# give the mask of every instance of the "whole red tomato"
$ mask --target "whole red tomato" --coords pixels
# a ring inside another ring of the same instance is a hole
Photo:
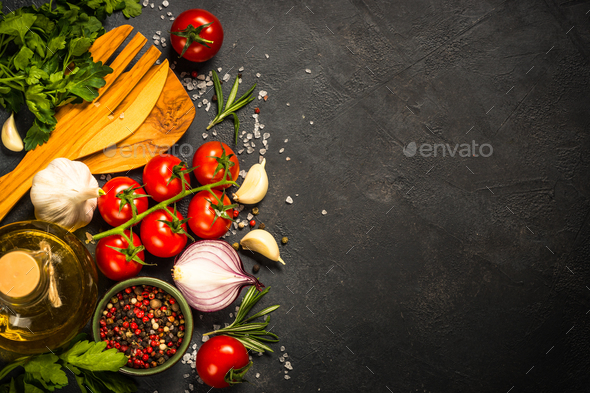
[[[188,210],[188,223],[192,231],[199,237],[203,239],[217,239],[224,235],[229,229],[232,222],[233,208],[237,206],[231,204],[229,198],[220,191],[216,190],[212,190],[215,196],[206,189],[196,194],[190,202]]]
[[[201,9],[191,9],[181,13],[174,21],[171,28],[171,34],[170,38],[173,47],[180,56],[192,62],[203,62],[209,60],[218,52],[222,45],[224,36],[222,25],[216,17],[208,11]]]
[[[139,235],[132,235],[131,231],[126,230],[125,235],[131,239],[136,250],[128,254],[126,250],[129,244],[127,240],[121,235],[113,235],[100,239],[96,248],[96,262],[99,269],[105,276],[112,280],[121,281],[136,276],[142,268],[145,258],[141,241]],[[117,251],[111,247],[118,249]]]
[[[197,150],[193,158],[193,167],[196,167],[194,171],[196,178],[201,185],[213,184],[224,179],[225,173],[225,166],[229,167],[231,180],[237,180],[240,168],[238,159],[231,148],[224,143],[217,141],[210,141],[200,146]],[[229,185],[214,187],[217,189],[222,189],[230,187]]]
[[[222,388],[242,382],[244,376],[252,364],[247,351],[243,344],[235,338],[221,335],[212,337],[202,345],[197,354],[196,365],[196,369],[200,378],[208,385],[215,388]],[[229,373],[230,369],[233,372]]]
[[[180,212],[176,212],[176,219],[173,218],[174,211],[171,207],[167,207],[168,212],[161,209],[151,213],[142,220],[141,227],[141,239],[147,251],[155,256],[165,258],[174,256],[180,253],[186,244],[187,240],[186,230],[187,232],[186,222]]]
[[[106,194],[98,197],[98,208],[101,215],[106,222],[110,225],[116,227],[125,223],[131,219],[133,214],[130,202],[135,206],[138,215],[142,213],[148,209],[148,199],[146,194],[142,187],[134,180],[128,177],[116,177],[107,182],[102,188]]]
[[[145,167],[143,173],[143,181],[146,191],[155,201],[160,202],[171,198],[179,194],[182,190],[182,185],[181,176],[184,176],[187,185],[186,189],[190,189],[190,177],[187,171],[186,163],[182,162],[178,157],[167,154],[159,155],[152,158]]]

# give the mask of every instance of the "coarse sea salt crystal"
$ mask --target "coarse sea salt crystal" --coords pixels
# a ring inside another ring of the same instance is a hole
[[[202,107],[202,103],[199,102],[197,105],[198,108],[201,108]]]
[[[203,139],[207,139],[208,135],[207,133],[203,133],[202,135]]]
[[[305,72],[309,74],[311,74],[312,71],[309,69],[305,69]]]
[[[247,147],[247,153],[249,154],[253,153],[255,149],[251,147]]]
[[[286,199],[286,203],[291,204],[293,203],[293,200],[289,195]]]
[[[167,46],[167,44],[163,42],[162,43],[161,45],[163,48]]]
[[[309,122],[311,126],[312,125],[315,123],[312,121]]]
[[[159,17],[163,20],[166,18],[164,17],[166,16],[162,15]]]
[[[148,0],[144,0],[142,4],[145,8],[146,7],[149,5],[149,1]]]
[[[285,347],[283,346],[281,346],[280,349],[281,352],[284,352],[285,351]]]
[[[169,6],[169,2],[168,0],[164,0],[162,3],[162,4],[164,7],[168,7]]]
[[[217,69],[219,73],[220,72],[222,71],[222,67],[220,67]]]
[[[259,378],[260,377],[260,373],[256,373],[255,376],[255,378]]]
[[[160,11],[164,8],[162,6],[158,6],[158,8]]]
[[[212,133],[213,136],[217,136],[217,131],[215,130],[213,130]]]
[[[289,375],[285,375],[284,378],[284,379],[289,380],[291,377]]]
[[[159,40],[155,40],[154,43],[154,45],[159,46],[160,45],[160,41]]]
[[[172,12],[167,12],[167,16],[171,17],[173,15]]]
[[[327,215],[327,211],[326,210],[322,210],[321,214],[322,212],[322,215]]]
[[[263,148],[259,150],[259,152],[262,156],[263,155],[265,154],[267,150]]]
[[[284,142],[284,143],[288,143],[289,139],[285,139]]]
[[[210,337],[208,336],[203,335],[202,337],[202,341],[203,343],[208,341]]]
[[[202,103],[205,105],[209,103],[208,99],[203,99]]]
[[[248,142],[246,142],[242,145],[245,147],[250,147],[250,143]]]
[[[248,213],[247,218],[248,221],[252,220],[253,216],[254,217],[252,213]]]
[[[251,133],[247,133],[247,139],[250,140],[253,138],[253,134]]]
[[[281,154],[283,153],[285,149],[283,148],[282,147],[279,151],[280,155]]]
[[[293,368],[290,362],[288,361],[286,361],[284,365],[284,367],[288,369],[289,370],[293,370]]]
[[[244,151],[244,149],[240,149],[239,151],[238,149],[238,154],[242,154]]]
[[[208,103],[205,109],[206,111],[210,111],[209,110],[211,106],[211,103]]]
[[[240,67],[238,71],[241,72],[245,69],[244,68],[243,66],[241,67]]]
[[[265,139],[265,140],[269,138],[270,137],[270,133],[264,133],[263,135],[263,139]]]
[[[231,77],[227,72],[223,77],[223,81],[225,82],[229,81],[229,80]]]
[[[264,57],[269,58],[269,55],[267,54],[264,55],[266,56]]]
[[[244,170],[240,170],[239,175],[240,177],[245,178],[245,177],[247,174],[248,173]],[[236,311],[238,311],[237,309]]]
[[[268,146],[268,141],[267,140],[263,140],[263,144],[266,149]]]
[[[259,78],[260,78],[261,74],[260,73],[256,73],[256,77]]]
[[[264,129],[265,125],[263,124],[261,124],[259,125],[260,129]]]
[[[151,3],[150,2],[150,7],[153,9],[155,6],[155,4]]]
[[[199,74],[197,77],[198,80],[203,80],[204,82],[205,78],[205,75],[203,74]]]
[[[157,36],[158,35],[161,35],[161,31],[156,31]],[[175,61],[175,63],[176,63],[176,62]]]
[[[169,17],[171,18],[168,20],[173,21],[175,20],[175,17]]]
[[[254,142],[255,141],[250,141],[250,146],[252,147],[256,147],[256,146]]]
[[[256,129],[254,131],[254,138],[258,139],[259,138],[261,137],[260,131]]]

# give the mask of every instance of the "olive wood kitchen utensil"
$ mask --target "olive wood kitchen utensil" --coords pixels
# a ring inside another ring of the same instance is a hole
[[[111,65],[114,75],[99,92],[99,97],[91,104],[87,104],[76,113],[74,117],[70,114],[61,115],[48,143],[40,146],[29,152],[12,172],[3,178],[0,184],[0,194],[3,198],[0,204],[0,221],[31,186],[33,177],[38,171],[44,169],[54,158],[61,157],[77,159],[100,150],[129,136],[143,123],[155,105],[167,79],[168,66],[167,61],[158,66],[152,66],[161,53],[152,45],[141,57],[129,72],[122,74],[126,67],[147,41],[141,34],[137,34],[119,55]],[[112,43],[121,42],[130,34],[126,27],[107,36],[107,40],[95,41],[90,50],[107,44],[111,49],[103,51],[105,57],[112,48]]]
[[[179,140],[191,124],[195,115],[194,105],[184,88],[172,70],[169,69],[165,86],[154,108],[143,124],[131,135],[117,144],[81,159],[90,169],[93,174],[123,172],[143,166],[154,156],[165,152]]]

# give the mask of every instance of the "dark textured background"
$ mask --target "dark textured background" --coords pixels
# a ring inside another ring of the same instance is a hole
[[[243,129],[252,132],[252,107],[261,106],[260,120],[271,134],[267,163],[271,187],[258,216],[276,237],[288,236],[291,242],[281,249],[288,266],[264,266],[258,276],[273,288],[263,304],[281,303],[271,322],[294,366],[287,381],[277,354],[256,358],[252,373],[260,372],[260,378],[232,390],[243,392],[500,392],[589,392],[590,342],[588,337],[590,298],[589,150],[589,0],[497,1],[448,0],[263,2],[197,2],[170,0],[173,16],[190,7],[204,7],[218,16],[225,28],[224,46],[213,60],[199,66],[180,61],[175,71],[223,69],[245,67],[243,90],[256,80],[269,94],[268,102],[258,101],[240,113]],[[493,145],[492,157],[405,157],[401,149],[410,142],[459,144],[473,141]],[[163,375],[137,380],[141,392],[185,392],[193,382],[198,393],[210,390],[196,383],[188,366],[179,364]],[[157,7],[128,22],[120,15],[107,20],[107,29],[129,22],[150,39],[156,30],[166,31],[172,22],[160,20]],[[208,112],[198,108],[195,122],[180,142],[198,146],[215,108]],[[230,322],[228,311],[196,318],[195,343],[215,323]],[[2,223],[33,217],[32,206],[27,195]],[[2,149],[0,175],[12,170],[22,155]],[[159,267],[145,267],[141,273],[169,279],[170,261],[159,261]],[[222,140],[230,143],[233,125],[229,121],[216,127]],[[87,230],[93,233],[107,226],[97,217]],[[240,162],[246,170],[258,157],[243,154]],[[162,53],[172,61],[177,57],[168,45]],[[20,114],[18,121],[23,131],[30,118]],[[249,270],[255,261],[243,253],[244,263]],[[284,202],[289,194],[295,201],[291,206]],[[102,290],[112,284],[103,279]],[[140,180],[141,170],[131,174]]]

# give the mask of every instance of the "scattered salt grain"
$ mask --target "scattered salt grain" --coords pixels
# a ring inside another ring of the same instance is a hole
[[[164,48],[168,45],[167,44],[163,42],[162,42],[161,46]]]
[[[164,8],[162,6],[158,6],[158,8],[160,11]]]
[[[161,61],[158,59],[156,62],[157,65],[161,64]]]
[[[168,0],[164,0],[162,3],[162,4],[164,7],[168,7],[169,6],[169,2]]]
[[[286,103],[286,106],[290,106],[290,103]]]
[[[215,130],[213,130],[212,133],[213,136],[217,136],[217,131]]]
[[[253,215],[252,213],[248,213],[247,218],[248,221],[252,220],[254,216]]]
[[[291,160],[290,157],[286,157],[286,161],[290,161]]]
[[[284,378],[284,379],[289,380],[291,377],[289,375],[285,375]]]
[[[203,133],[202,135],[203,139],[207,139],[208,135],[207,133]]]
[[[203,335],[202,337],[202,341],[203,343],[208,341],[210,337],[208,336]]]
[[[202,103],[204,104],[202,105],[205,105],[209,103],[208,99],[203,99]]]
[[[247,153],[249,154],[253,153],[255,149],[251,147],[247,147]]]
[[[293,203],[293,200],[289,195],[286,199],[286,203],[291,204]]]
[[[289,370],[293,370],[293,367],[289,361],[286,361],[284,365],[284,367],[288,369]]]
[[[265,140],[269,138],[270,137],[270,133],[264,133],[263,135],[263,139]]]
[[[242,154],[244,151],[244,149],[240,149],[239,151],[238,149],[238,154]]]
[[[285,361],[284,357],[281,356],[277,359],[282,363]]]
[[[279,151],[280,155],[281,154],[283,153],[285,149],[283,148],[282,147]]]
[[[290,356],[286,353],[286,352],[282,354],[284,355],[281,355],[285,358],[288,358]]]
[[[149,1],[148,0],[144,0],[142,4],[145,8],[146,7],[149,5]]]
[[[201,81],[197,83],[197,88],[200,89],[205,89],[206,87],[206,83],[205,81]]]
[[[207,81],[206,84],[206,86],[213,86],[214,82],[212,81]]]
[[[311,70],[309,69],[305,69],[305,72],[309,74],[311,74]]]
[[[154,6],[155,8],[155,4],[151,3],[150,6],[153,10]]]
[[[322,212],[322,215],[327,215],[327,211],[326,210],[322,210],[321,214]]]
[[[236,312],[238,312],[240,308],[239,306],[236,306],[235,309]]]
[[[243,205],[239,205],[238,207],[238,211],[241,212],[244,210],[245,206]]]
[[[197,105],[198,108],[201,108],[202,107],[202,103],[199,102]]]
[[[120,119],[124,119],[124,113],[121,113],[119,117]]]
[[[230,81],[228,80],[232,77],[228,74],[230,73],[226,73],[223,77],[223,81],[225,82]]]
[[[256,77],[259,78],[260,78],[261,74],[260,73],[256,73]]]
[[[166,42],[166,38],[164,37],[162,37],[160,38],[161,42]]]
[[[255,376],[255,378],[259,378],[260,377],[260,373],[256,373]]]
[[[253,134],[251,133],[247,133],[246,137],[247,137],[248,140],[251,140],[253,138]]]
[[[210,111],[209,110],[211,106],[211,103],[208,103],[205,109],[206,111]]]
[[[158,35],[161,35],[161,31],[156,31],[157,36]],[[176,63],[176,62],[175,61],[175,63]]]
[[[259,160],[258,163],[261,164],[262,164],[262,163],[264,159],[264,157],[263,156],[259,156]]]
[[[265,125],[264,124],[260,124],[259,128],[262,129],[266,128],[265,127]]]
[[[197,382],[200,384],[204,384],[204,381],[199,377],[197,377]]]
[[[158,35],[154,35],[152,38],[154,40],[159,40],[160,37]],[[187,73],[182,73],[181,75],[181,77],[185,76],[183,75],[182,74],[186,74]]]
[[[197,344],[196,343],[192,345],[192,349],[194,350],[197,349]]]
[[[265,148],[269,147],[266,145],[268,145],[268,141],[267,140],[263,140],[263,144]]]
[[[159,40],[155,40],[154,43],[154,45],[159,46],[160,45],[160,41]]]
[[[223,71],[222,70],[222,67],[220,67],[216,70],[219,72]]]
[[[267,54],[264,55],[266,56],[264,57],[269,58],[269,55]]]
[[[259,150],[260,155],[264,155],[265,154],[267,150],[263,148]]]
[[[173,21],[175,20],[175,17],[169,17],[171,18],[168,20]]]
[[[203,74],[199,74],[197,77],[198,80],[205,80],[205,75]]]
[[[163,20],[166,18],[164,17],[166,16],[162,15],[159,17]]]
[[[258,139],[259,138],[261,137],[260,131],[256,129],[254,131],[254,138]]]
[[[173,15],[172,12],[167,12],[167,16],[170,17]]]
[[[255,144],[254,141],[250,141],[250,146],[254,148],[255,147],[257,146]]]
[[[288,143],[289,139],[285,139],[284,142],[284,143]]]
[[[247,173],[245,170],[240,170],[239,175],[240,177],[245,178],[245,177]],[[237,309],[236,311],[238,311]]]
[[[315,123],[312,121],[310,121],[310,125],[313,125]]]

